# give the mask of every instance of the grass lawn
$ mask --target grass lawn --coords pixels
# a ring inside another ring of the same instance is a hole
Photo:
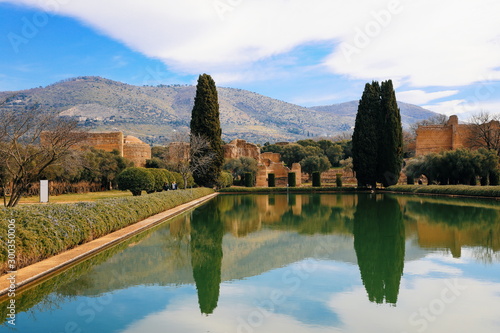
[[[132,196],[132,192],[128,191],[113,190],[109,191],[97,192],[92,192],[80,194],[64,194],[57,196],[49,196],[49,203],[65,203],[70,202],[93,201],[103,199]],[[39,203],[39,196],[32,196],[30,197],[24,197],[20,199],[20,204],[34,203]]]

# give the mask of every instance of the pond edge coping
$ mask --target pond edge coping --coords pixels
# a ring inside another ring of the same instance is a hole
[[[0,302],[9,291],[11,284],[7,277],[15,275],[16,286],[15,291],[18,292],[21,288],[24,289],[30,285],[35,284],[41,280],[69,266],[82,261],[94,255],[131,237],[166,221],[190,209],[198,206],[220,194],[216,192],[183,204],[154,215],[128,226],[86,243],[85,243],[56,255],[20,269],[17,272],[0,276]]]

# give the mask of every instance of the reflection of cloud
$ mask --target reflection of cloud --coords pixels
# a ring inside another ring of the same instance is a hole
[[[444,289],[449,288],[445,281],[453,283],[451,279],[431,279],[419,278],[411,282],[411,287],[402,281],[399,300],[395,307],[383,306],[374,306],[367,301],[364,289],[359,287],[348,293],[341,293],[333,295],[330,302],[332,310],[337,312],[344,324],[345,331],[356,333],[375,332],[394,333],[423,331],[424,323],[424,315],[420,314],[421,309],[428,309],[432,320],[427,320],[425,332],[431,333],[456,332],[472,332],[491,333],[498,332],[498,309],[500,305],[500,283],[485,283],[477,280],[467,279],[459,279],[459,285],[467,288],[454,298],[453,292],[447,292],[446,297],[455,299],[447,303],[439,303]],[[444,304],[443,308],[436,307],[436,304]],[[436,308],[442,313],[438,314]]]
[[[461,270],[456,268],[440,264],[433,261],[427,260],[421,260],[417,261],[406,262],[405,264],[404,275],[426,275],[430,273],[434,273],[436,272],[449,274],[456,275],[461,275]]]
[[[250,333],[254,332],[265,333],[285,332],[290,333],[308,332],[313,333],[334,332],[341,331],[327,327],[306,327],[294,318],[285,315],[272,313],[254,307],[251,303],[253,295],[246,292],[243,299],[238,299],[239,303],[225,303],[220,305],[212,315],[206,316],[200,315],[198,309],[192,306],[197,301],[192,299],[182,299],[172,303],[164,311],[152,314],[128,327],[123,333],[162,332],[167,331],[171,333],[210,332],[233,332]]]

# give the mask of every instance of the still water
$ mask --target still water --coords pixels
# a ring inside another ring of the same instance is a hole
[[[387,195],[358,195],[314,194],[307,195],[222,195],[201,206],[90,259],[19,295],[17,299],[17,314],[15,330],[4,322],[0,332],[43,332],[66,333],[100,332],[143,333],[166,332],[235,332],[242,333],[265,332],[398,332],[459,332],[500,333],[500,205],[494,201],[467,200]],[[0,311],[4,316],[6,306],[3,302]]]

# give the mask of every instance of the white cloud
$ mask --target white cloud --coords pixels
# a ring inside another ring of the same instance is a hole
[[[464,99],[458,99],[456,100],[452,100],[441,102],[434,104],[430,104],[422,106],[422,107],[430,110],[435,112],[447,115],[458,115],[460,120],[464,121],[468,119],[473,115],[478,113],[484,111],[488,112],[492,114],[500,114],[500,100],[486,101],[476,101],[472,99],[468,101]]]
[[[434,100],[455,95],[460,92],[457,90],[450,90],[428,93],[422,90],[408,90],[410,91],[397,92],[397,99],[405,102],[419,105],[427,103]]]
[[[260,77],[258,73],[264,68],[253,65],[287,53],[299,46],[317,42],[331,42],[333,53],[323,62],[333,73],[364,80],[392,78],[414,87],[433,86],[458,86],[480,81],[482,77],[500,78],[500,21],[497,17],[500,10],[500,2],[496,0],[463,1],[449,0],[434,1],[384,0],[377,1],[369,0],[350,1],[332,0],[318,0],[311,2],[300,0],[212,0],[150,0],[146,2],[138,0],[46,0],[0,0],[42,8],[49,8],[60,14],[74,17],[105,34],[148,56],[163,60],[171,70],[183,73],[197,74],[202,72],[219,73],[224,82]],[[373,36],[348,62],[340,46],[346,43],[356,46],[356,35],[366,30]]]

